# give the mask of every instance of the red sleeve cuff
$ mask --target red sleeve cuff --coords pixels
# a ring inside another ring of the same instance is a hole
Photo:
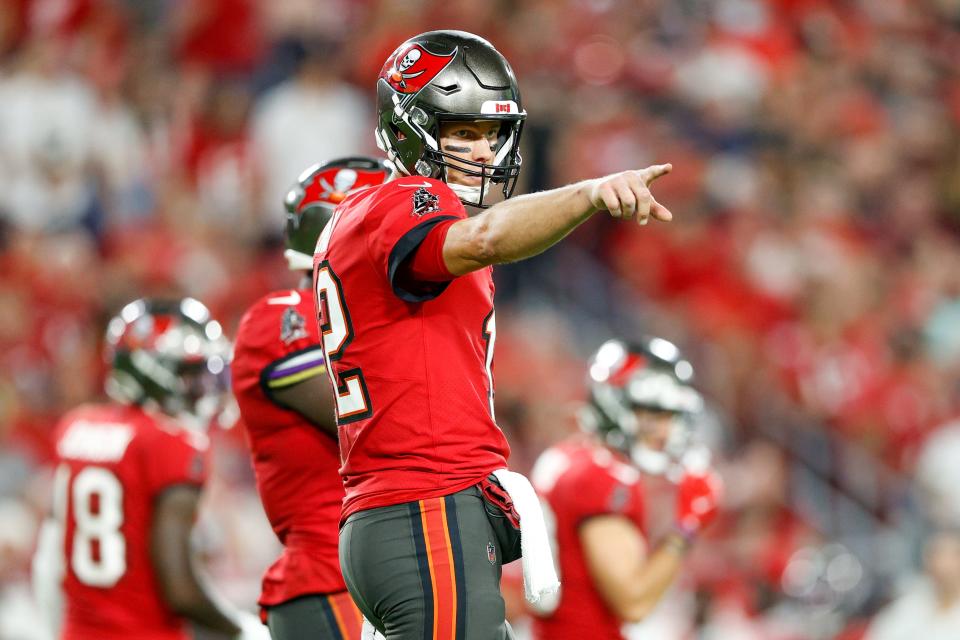
[[[451,280],[455,277],[448,269],[443,258],[443,248],[449,228],[458,220],[444,220],[433,227],[415,251],[409,262],[408,275],[415,281],[438,282],[446,282]]]
[[[421,302],[433,299],[440,295],[455,276],[448,270],[443,259],[443,247],[448,230],[459,218],[443,216],[431,219],[413,228],[399,240],[391,253],[388,271],[388,277],[397,296],[408,302]]]

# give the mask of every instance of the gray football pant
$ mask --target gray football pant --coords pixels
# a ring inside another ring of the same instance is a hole
[[[520,557],[519,532],[510,523],[499,508],[486,501],[477,487],[471,487],[455,494],[358,512],[349,517],[340,532],[340,563],[349,592],[366,618],[389,640],[510,640],[514,637],[505,616],[505,606],[500,590],[501,566]]]
[[[302,596],[279,604],[266,607],[268,629],[273,640],[360,640],[361,623],[357,609],[346,592],[340,592],[335,594],[314,594]]]

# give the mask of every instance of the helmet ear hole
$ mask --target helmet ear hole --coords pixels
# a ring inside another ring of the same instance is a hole
[[[395,138],[399,141],[404,141],[407,137],[405,133],[395,124],[391,122],[389,125],[391,132]]]

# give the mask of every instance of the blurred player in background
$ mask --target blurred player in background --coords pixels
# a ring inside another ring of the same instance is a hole
[[[338,526],[344,491],[340,477],[334,406],[315,317],[314,297],[310,287],[313,253],[318,237],[337,205],[351,191],[383,183],[391,174],[383,161],[355,156],[308,168],[286,198],[285,256],[290,269],[300,274],[299,288],[273,292],[254,303],[241,320],[236,339],[232,372],[233,388],[249,438],[258,490],[268,518],[284,549],[282,555],[264,574],[260,602],[273,639],[342,638],[349,640],[360,638],[361,615],[347,592],[338,563]]]
[[[348,588],[362,611],[389,640],[421,638],[488,640],[511,637],[499,585],[502,564],[518,558],[522,526],[525,586],[532,600],[557,586],[537,498],[527,480],[506,470],[509,446],[494,417],[492,362],[496,335],[492,265],[520,260],[545,251],[598,211],[607,209],[614,217],[669,220],[672,214],[653,199],[647,185],[671,169],[665,164],[510,199],[520,171],[519,141],[525,116],[515,75],[506,60],[489,42],[463,31],[437,31],[421,34],[400,45],[386,61],[379,77],[377,142],[401,177],[351,196],[340,205],[318,243],[314,275],[324,346],[334,387],[346,495],[340,540],[341,564]],[[464,205],[489,209],[469,218]]]
[[[45,523],[34,564],[34,581],[39,603],[59,627],[59,601],[62,596],[65,609],[60,637],[66,640],[187,640],[186,621],[243,640],[270,637],[255,615],[238,611],[218,599],[196,568],[190,540],[206,475],[207,428],[223,406],[230,347],[219,323],[212,319],[206,307],[192,297],[176,301],[135,300],[110,321],[107,332],[108,358],[111,366],[106,389],[113,402],[81,406],[64,417],[57,430],[56,449],[59,460],[54,483],[53,519]]]
[[[562,590],[535,606],[534,636],[539,639],[573,639],[620,640],[623,623],[641,621],[655,606],[677,577],[686,553],[697,533],[714,518],[720,484],[708,467],[707,451],[688,447],[690,436],[685,418],[700,411],[703,399],[688,383],[693,369],[671,342],[656,338],[634,346],[615,339],[604,343],[589,362],[590,399],[581,421],[583,432],[546,450],[539,458],[532,473],[534,484],[546,503],[545,514],[554,535],[554,552],[559,559]],[[648,549],[644,528],[645,513],[641,473],[678,475],[676,526],[654,549]]]

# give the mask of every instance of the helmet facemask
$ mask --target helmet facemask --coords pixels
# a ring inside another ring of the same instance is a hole
[[[488,198],[491,184],[502,185],[503,200],[511,197],[519,177],[522,161],[519,150],[519,142],[524,120],[501,120],[497,140],[491,147],[494,154],[493,162],[489,164],[463,159],[441,149],[435,150],[428,148],[424,156],[431,164],[441,167],[443,179],[465,204],[469,204],[482,208],[490,206]],[[474,186],[458,184],[449,180],[449,169],[454,169],[467,176],[478,177],[482,180],[480,185]],[[454,122],[462,120],[447,119],[440,122]],[[475,121],[486,121],[485,117],[480,119]]]
[[[636,437],[630,445],[629,456],[640,469],[651,475],[666,475],[674,468],[681,465],[691,443],[691,425],[685,414],[673,412],[662,412],[662,417],[670,422],[663,440],[651,444],[651,433],[646,430],[658,430],[655,426],[645,428],[641,427]],[[663,434],[655,433],[658,439]]]
[[[180,363],[178,367],[179,388],[177,393],[168,397],[164,412],[175,417],[178,421],[195,429],[206,429],[218,417],[225,407],[229,382],[226,369],[222,357],[212,355],[211,359]]]

